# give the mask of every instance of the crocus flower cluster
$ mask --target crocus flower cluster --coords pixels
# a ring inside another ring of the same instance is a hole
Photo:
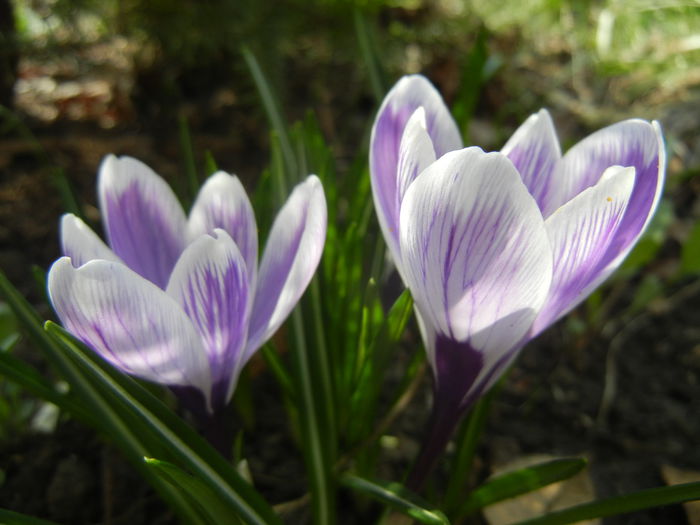
[[[528,118],[499,152],[486,153],[477,147],[464,148],[455,123],[436,89],[422,76],[407,76],[399,81],[386,97],[376,117],[371,138],[370,165],[374,201],[381,228],[398,271],[414,297],[416,313],[433,373],[435,394],[432,429],[414,477],[421,478],[436,452],[444,447],[455,424],[474,400],[494,383],[524,345],[582,301],[617,268],[642,234],[659,202],[665,171],[665,152],[659,123],[634,119],[621,122],[594,133],[562,155],[552,120],[546,109]]]
[[[318,177],[310,176],[296,187],[274,221],[259,268],[257,226],[250,201],[238,178],[220,171],[211,176],[202,187],[187,218],[169,185],[144,164],[132,158],[108,156],[100,167],[98,185],[100,206],[109,247],[80,219],[68,213],[61,221],[62,257],[49,270],[48,285],[51,301],[64,326],[115,366],[137,377],[185,390],[194,388],[204,396],[206,410],[213,413],[228,403],[243,365],[277,330],[301,297],[318,265],[325,240],[327,213],[325,197]]]

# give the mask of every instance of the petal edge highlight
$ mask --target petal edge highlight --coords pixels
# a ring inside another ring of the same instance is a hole
[[[311,280],[322,255],[327,225],[327,212],[325,196],[320,180],[315,175],[311,175],[304,181],[297,185],[275,219],[265,247],[259,270],[257,286],[251,316],[248,344],[246,350],[246,359],[276,331],[287,317],[298,301]]]
[[[75,267],[79,267],[91,260],[96,259],[101,259],[111,261],[120,262],[119,258],[114,253],[97,235],[91,228],[75,215],[69,213],[62,216],[60,226],[60,231],[62,251],[64,255],[71,258],[72,263]]]
[[[531,115],[515,132],[501,150],[513,163],[520,173],[524,183],[537,202],[545,217],[552,211],[551,185],[555,183],[552,179],[556,165],[561,157],[561,149],[551,117],[546,109],[542,109],[536,114]]]
[[[240,251],[246,264],[249,282],[255,283],[258,260],[258,237],[257,226],[253,210],[248,196],[239,179],[234,175],[219,171],[207,179],[200,191],[190,212],[188,220],[188,237],[191,242],[205,234],[213,235],[215,228],[220,228],[227,232],[236,244]]]
[[[209,370],[201,342],[190,321],[176,302],[156,286],[120,263],[101,260],[90,261],[76,270],[68,257],[63,257],[52,266],[48,275],[48,286],[51,302],[64,326],[115,366],[126,372],[161,384],[197,387],[208,400],[211,383]]]
[[[397,205],[398,183],[397,177],[401,141],[408,120],[419,107],[424,107],[426,127],[437,157],[463,146],[459,131],[440,94],[428,80],[421,75],[411,75],[401,78],[386,96],[378,112],[373,125],[370,142],[370,170],[375,208],[385,239],[397,249],[391,252],[397,253],[399,212]]]

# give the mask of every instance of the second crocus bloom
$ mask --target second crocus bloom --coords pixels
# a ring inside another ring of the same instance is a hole
[[[187,218],[170,186],[144,164],[132,158],[108,156],[100,167],[98,186],[100,204],[109,247],[84,223],[72,214],[62,217],[61,238],[64,257],[55,262],[49,273],[48,284],[51,301],[64,326],[114,365],[128,373],[184,391],[199,390],[210,413],[223,407],[232,395],[240,370],[254,352],[274,334],[299,300],[316,270],[324,246],[327,215],[325,196],[318,177],[310,176],[296,187],[274,221],[259,267],[257,225],[248,196],[237,178],[220,171],[210,177],[203,186]]]
[[[562,156],[553,123],[546,109],[527,119],[499,153],[486,153],[477,147],[463,148],[457,127],[437,91],[424,77],[416,75],[402,78],[385,98],[375,121],[371,141],[370,166],[375,207],[392,257],[402,278],[414,297],[417,316],[435,378],[435,404],[431,434],[425,447],[441,448],[464,410],[498,379],[522,346],[578,304],[619,266],[644,231],[659,201],[665,172],[665,153],[659,124],[636,119],[624,121],[592,134]]]

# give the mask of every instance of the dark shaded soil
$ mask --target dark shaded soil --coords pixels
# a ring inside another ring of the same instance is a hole
[[[52,435],[26,435],[3,446],[1,467],[5,475],[0,498],[0,506],[67,524],[90,523],[109,523],[114,525],[167,524],[175,522],[156,495],[139,477],[136,471],[128,465],[112,447],[106,445],[91,432],[74,422],[63,422]]]
[[[599,338],[580,348],[563,347],[557,343],[555,334],[547,334],[542,341],[525,350],[502,392],[495,401],[485,444],[488,458],[496,458],[503,453],[501,447],[513,454],[538,452],[568,455],[585,455],[589,460],[595,487],[599,498],[665,485],[660,469],[665,465],[698,471],[700,467],[700,451],[698,447],[700,403],[700,354],[696,327],[700,321],[700,292],[693,295],[664,313],[648,314],[620,329],[626,330],[624,343],[609,362],[610,341]],[[647,524],[686,523],[681,507],[669,507],[635,515],[605,520],[610,524]],[[615,393],[608,406],[600,411],[607,374],[615,378]]]

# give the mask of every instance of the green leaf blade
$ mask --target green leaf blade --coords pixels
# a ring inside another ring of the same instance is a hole
[[[695,482],[667,487],[655,488],[575,506],[543,516],[519,522],[515,525],[564,525],[590,519],[619,515],[652,508],[692,501],[700,499],[700,482]]]
[[[185,472],[174,464],[153,458],[144,458],[145,464],[158,476],[175,488],[207,517],[209,524],[214,525],[225,523],[231,523],[232,519],[237,523],[241,523],[232,515],[230,507],[223,502],[208,486],[199,479]]]
[[[387,505],[396,510],[411,517],[424,525],[450,525],[449,520],[440,510],[436,509],[398,483],[389,483],[377,481],[372,481],[353,475],[348,474],[341,478],[341,484],[353,490],[364,494]]]
[[[529,467],[524,468],[498,476],[486,482],[471,493],[460,507],[458,516],[465,516],[473,513],[486,506],[533,491],[537,490],[553,483],[567,479],[577,474],[588,464],[584,458],[565,458],[550,461]]]
[[[335,523],[335,490],[332,472],[333,460],[331,455],[336,443],[331,443],[332,433],[329,427],[330,422],[325,420],[324,402],[320,400],[328,396],[329,392],[325,392],[324,381],[319,376],[323,373],[318,371],[308,344],[302,313],[298,308],[293,311],[291,316],[294,335],[294,342],[292,354],[295,367],[295,389],[298,394],[298,413],[300,417],[302,437],[306,445],[302,449],[309,479],[314,523],[318,525],[330,525]]]
[[[231,465],[188,425],[157,399],[132,379],[116,370],[54,323],[47,322],[47,331],[63,348],[66,354],[80,371],[80,375],[89,379],[98,391],[95,395],[101,397],[114,413],[115,425],[122,425],[126,421],[138,427],[140,436],[145,436],[147,431],[151,437],[149,443],[158,450],[167,450],[168,456],[181,462],[183,466],[198,476],[221,498],[225,501],[250,525],[265,525],[281,523],[265,500],[235,471]],[[142,448],[141,457],[151,455]]]

